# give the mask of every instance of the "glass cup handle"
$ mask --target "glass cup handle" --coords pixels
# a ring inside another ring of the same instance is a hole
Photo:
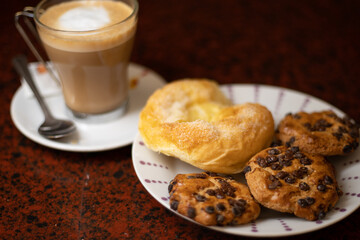
[[[51,69],[48,64],[42,57],[24,30],[19,21],[21,17],[25,17],[24,19],[24,23],[25,23],[27,27],[36,39],[40,41],[40,39],[34,26],[29,20],[29,18],[34,18],[34,8],[32,7],[25,7],[24,10],[19,12],[15,13],[15,25],[18,31],[38,61],[44,66],[51,77],[60,87],[60,82]]]

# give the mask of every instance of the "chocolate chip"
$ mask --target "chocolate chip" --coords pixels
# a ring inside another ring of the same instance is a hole
[[[176,210],[177,210],[179,203],[177,200],[173,200],[170,204],[171,209]]]
[[[312,164],[312,160],[304,156],[304,157],[300,159],[300,163],[304,165],[311,165]]]
[[[280,154],[277,156],[279,161],[283,161],[286,157],[285,154]]]
[[[271,181],[279,180],[273,175],[271,175],[267,178]]]
[[[229,204],[232,206],[243,206],[243,208],[246,204],[246,201],[242,199],[236,200],[231,198],[229,199],[228,200]]]
[[[228,196],[235,197],[235,194],[236,188],[235,188],[225,180],[223,179],[217,179],[221,186],[221,187],[220,191],[226,195]]]
[[[216,196],[215,194],[216,198],[220,199],[224,199],[225,198],[224,194],[220,191],[216,191]]]
[[[278,161],[279,160],[277,156],[273,155],[270,155],[266,157],[266,160],[268,164],[270,164]]]
[[[281,182],[278,180],[276,180],[272,182],[268,185],[268,189],[272,190],[282,186]]]
[[[295,158],[300,159],[304,157],[304,154],[298,151],[298,153],[297,151],[294,155]]]
[[[285,178],[284,181],[289,184],[292,184],[296,182],[296,179],[294,177],[290,176],[289,176]]]
[[[303,125],[308,131],[312,131],[312,127],[310,123],[304,123]]]
[[[300,182],[299,185],[299,189],[303,191],[307,191],[311,188],[310,187],[307,183],[303,182]]]
[[[219,214],[218,216],[217,214],[216,220],[217,224],[222,224],[224,222],[225,218],[223,215]]]
[[[288,147],[290,147],[295,141],[296,140],[294,136],[290,138],[289,141],[288,141],[284,144]]]
[[[292,174],[295,177],[300,179],[304,178],[304,176],[308,173],[308,169],[305,167],[300,167],[302,168],[293,171]]]
[[[292,175],[296,178],[297,178],[301,179],[303,175],[301,171],[299,170],[294,170],[292,173]]]
[[[303,174],[307,174],[308,172],[308,168],[306,167],[300,167],[300,169],[298,170],[302,171]]]
[[[276,148],[272,148],[267,151],[269,153],[267,154],[274,155],[278,155],[280,152],[280,150]]]
[[[319,184],[317,187],[318,190],[322,192],[325,192],[327,188],[326,187],[324,184]]]
[[[236,204],[236,200],[232,198],[229,198],[228,201],[231,206],[234,206]]]
[[[343,148],[343,152],[346,153],[350,153],[352,150],[352,146],[351,145],[347,145]]]
[[[299,207],[303,207],[303,208],[308,206],[308,204],[306,200],[304,199],[298,199],[297,203],[301,206]]]
[[[322,119],[318,119],[312,126],[310,123],[306,123],[302,125],[306,128],[308,129],[306,130],[313,131],[326,131],[326,129],[331,127],[333,124],[328,122],[327,120],[320,118]]]
[[[313,131],[317,131],[322,132],[326,131],[326,127],[322,126],[314,126]]]
[[[284,179],[285,177],[289,176],[289,173],[284,171],[279,171],[276,175],[276,177],[280,179]]]
[[[246,200],[242,199],[240,199],[239,198],[238,203],[245,206],[247,204]]]
[[[311,197],[307,197],[304,199],[298,199],[298,201],[297,201],[300,206],[303,207],[307,207],[315,203],[315,199]]]
[[[280,170],[284,167],[278,163],[272,163],[270,167],[271,167],[272,170]]]
[[[343,135],[343,133],[336,132],[331,134],[335,137],[337,137],[335,138],[339,141],[342,139]]]
[[[238,200],[233,199],[229,199],[228,201],[229,203],[232,207],[233,214],[236,216],[242,215],[245,210],[246,201],[242,199]]]
[[[320,211],[318,215],[318,219],[322,219],[326,216],[326,212],[322,211]]]
[[[305,200],[309,206],[315,203],[315,199],[311,197],[306,197]]]
[[[339,118],[335,113],[331,111],[331,112],[326,115],[332,118],[337,119]]]
[[[289,116],[292,117],[294,115],[290,112],[288,112],[288,114],[287,112],[285,116]]]
[[[324,119],[321,119],[317,120],[312,128],[313,131],[325,131],[327,127],[328,128],[332,126],[332,124],[328,122]]]
[[[202,195],[196,194],[195,193],[195,198],[198,202],[202,202],[206,201],[206,197]]]
[[[284,167],[291,166],[292,165],[292,161],[290,160],[282,160],[280,163],[280,165]]]
[[[279,155],[279,162],[283,167],[290,166],[292,165],[293,155],[291,151],[286,151],[284,155]]]
[[[206,179],[207,178],[206,174],[200,173],[199,174],[189,175],[188,174],[187,179]]]
[[[174,184],[172,181],[168,186],[168,192],[170,193],[172,191]]]
[[[209,213],[210,214],[214,213],[215,210],[213,206],[209,206],[205,207],[205,212]]]
[[[348,131],[345,127],[341,126],[339,126],[337,130],[338,133],[348,133]]]
[[[256,161],[257,161],[257,163],[260,167],[265,168],[268,166],[267,163],[267,162],[264,158],[260,157],[258,157]]]
[[[295,119],[301,119],[301,115],[297,114],[294,114],[293,117]]]
[[[235,216],[241,216],[245,210],[245,208],[241,206],[233,206],[232,211]]]
[[[245,174],[251,171],[251,167],[250,166],[246,166],[243,170],[243,174]]]
[[[228,196],[233,197],[237,196],[235,194],[236,189],[231,186],[230,187],[222,188],[223,193]]]
[[[297,146],[293,146],[290,148],[291,152],[295,154],[295,153],[299,152],[299,147]]]
[[[329,176],[327,174],[324,178],[324,184],[329,185],[331,185],[333,183],[333,179]]]
[[[218,203],[216,206],[216,210],[219,211],[224,211],[226,208],[224,204],[222,203]]]
[[[284,160],[291,160],[295,157],[294,156],[293,152],[289,149],[287,149],[285,153],[285,157]]]
[[[192,207],[188,207],[187,212],[187,216],[190,218],[194,218],[196,215],[196,209]]]
[[[216,193],[215,190],[211,189],[207,189],[209,190],[206,190],[206,193],[211,196],[215,196]]]

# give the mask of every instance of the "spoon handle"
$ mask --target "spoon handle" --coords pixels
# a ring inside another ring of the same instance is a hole
[[[31,74],[28,68],[28,63],[26,57],[23,55],[19,55],[15,57],[12,60],[14,67],[20,76],[22,76],[25,80],[33,92],[40,106],[44,113],[45,117],[45,119],[53,118],[53,117],[44,101],[37,88],[34,82]]]

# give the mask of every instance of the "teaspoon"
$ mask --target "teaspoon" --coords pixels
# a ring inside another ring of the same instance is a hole
[[[73,133],[76,129],[75,125],[70,121],[66,120],[62,120],[54,118],[44,101],[37,88],[34,82],[31,74],[28,68],[28,64],[25,55],[20,55],[13,58],[13,64],[18,74],[22,76],[28,84],[33,92],[44,114],[45,118],[44,122],[40,126],[38,129],[38,133],[43,136],[50,139],[56,139],[64,137],[69,135]]]

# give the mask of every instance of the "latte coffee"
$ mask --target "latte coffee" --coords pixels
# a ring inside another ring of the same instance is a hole
[[[38,14],[35,18],[39,34],[48,55],[59,75],[66,104],[73,112],[84,114],[100,114],[112,111],[126,104],[128,97],[128,91],[127,70],[132,49],[136,29],[137,13],[133,7],[124,2],[107,0],[103,1],[90,0],[88,1],[64,1],[53,4],[38,10]]]

